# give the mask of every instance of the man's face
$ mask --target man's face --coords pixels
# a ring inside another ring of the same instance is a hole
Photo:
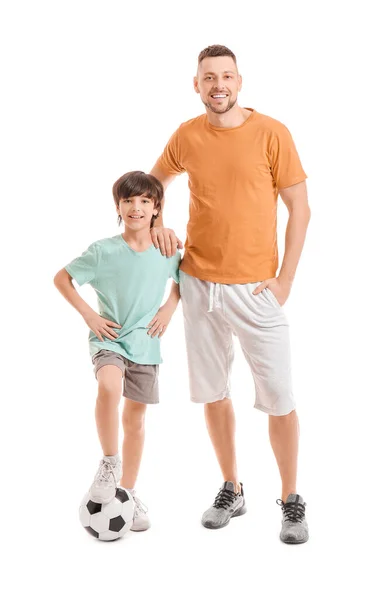
[[[231,57],[227,56],[221,57],[209,57],[202,60],[198,67],[198,72],[194,79],[194,88],[196,92],[200,94],[201,99],[207,109],[217,114],[222,114],[230,110],[236,104],[238,93],[241,89],[242,79],[238,72],[236,64]]]
[[[121,217],[126,227],[134,231],[138,231],[144,229],[149,229],[151,221],[153,215],[156,215],[158,211],[154,209],[154,204],[153,200],[143,195],[137,196],[121,199],[117,211]]]

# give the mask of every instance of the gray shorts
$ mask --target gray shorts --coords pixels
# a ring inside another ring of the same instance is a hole
[[[149,365],[137,364],[115,352],[107,350],[101,350],[91,357],[94,365],[94,372],[97,380],[97,373],[100,368],[107,365],[114,365],[120,368],[122,372],[123,382],[123,397],[145,404],[155,404],[159,402],[158,375],[159,369],[159,365]]]

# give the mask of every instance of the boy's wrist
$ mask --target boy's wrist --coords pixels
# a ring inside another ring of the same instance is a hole
[[[91,307],[87,306],[83,309],[82,309],[79,311],[81,315],[84,319],[86,319],[92,315],[96,313],[95,312]]]

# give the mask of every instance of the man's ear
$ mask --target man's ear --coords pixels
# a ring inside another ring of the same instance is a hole
[[[196,93],[200,93],[200,91],[198,85],[198,80],[196,76],[194,76],[193,81],[193,83],[194,89]]]
[[[242,87],[242,76],[240,75],[238,76],[239,82],[239,91],[241,91]]]

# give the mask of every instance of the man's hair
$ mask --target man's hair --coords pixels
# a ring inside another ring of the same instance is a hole
[[[155,220],[160,213],[161,209],[161,204],[164,194],[164,189],[162,184],[155,176],[139,171],[132,171],[121,176],[113,185],[112,192],[116,207],[119,207],[120,200],[136,196],[144,196],[152,200],[154,204],[154,209],[158,210],[158,215],[153,215],[150,226],[153,227]],[[120,214],[118,217],[118,224],[120,225],[122,221]]]
[[[208,47],[201,51],[198,57],[198,66],[202,61],[202,60],[208,57],[230,56],[234,61],[237,66],[236,56],[230,49],[225,46],[221,45],[213,45]]]

